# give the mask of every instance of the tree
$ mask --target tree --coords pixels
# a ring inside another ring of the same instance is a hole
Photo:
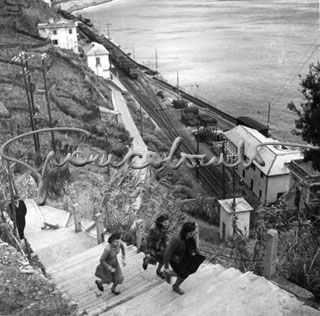
[[[299,104],[303,110],[299,110],[293,102],[288,104],[288,108],[299,117],[295,121],[296,128],[294,131],[295,134],[301,136],[303,140],[315,146],[320,146],[320,64],[318,61],[317,64],[311,64],[309,68],[309,72],[304,79],[300,74],[301,83],[300,84],[302,88],[301,92],[303,95],[303,102]],[[320,171],[320,165],[319,150],[310,150],[305,153],[305,161],[311,161],[313,168]]]

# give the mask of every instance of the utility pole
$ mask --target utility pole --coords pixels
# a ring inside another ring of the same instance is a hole
[[[99,64],[97,59],[96,52],[95,54],[96,68],[96,75],[98,76],[99,75],[98,72],[98,68]]]
[[[233,187],[233,195],[232,210],[233,224],[232,222],[233,228],[233,239],[235,238],[237,226],[236,206],[235,188],[235,167],[233,167],[232,175]]]
[[[179,103],[180,95],[179,80],[179,71],[177,71],[177,100]]]
[[[223,163],[222,165],[222,191],[223,199],[225,199],[225,167]],[[226,143],[227,142],[223,141],[222,148],[223,159],[225,159],[225,147]]]
[[[268,109],[268,117],[267,122],[268,136],[270,135],[269,130],[270,116],[270,112],[271,106],[269,102]]]
[[[142,111],[142,107],[140,103],[140,134],[142,138],[143,136],[143,120]]]
[[[14,56],[11,61],[17,62],[21,65],[22,69],[23,76],[26,93],[27,99],[28,108],[29,112],[30,120],[32,131],[35,131],[36,129],[34,118],[34,109],[32,105],[33,99],[33,97],[31,91],[30,91],[32,87],[31,88],[30,72],[28,68],[28,64],[26,62],[26,58],[24,54],[25,53],[20,53],[19,56]],[[33,137],[36,155],[36,164],[40,163],[40,146],[39,141],[38,134],[33,134]]]
[[[13,232],[15,237],[17,237],[18,236],[17,231],[16,211],[15,200],[15,196],[13,184],[13,179],[10,166],[9,160],[7,160],[7,168],[9,181],[9,185],[11,198],[11,203],[12,209],[11,207],[12,212],[13,222]]]
[[[199,124],[200,126],[199,122],[199,118],[197,115],[197,149],[196,154],[199,155],[199,131],[200,127]],[[197,159],[197,166],[196,173],[196,177],[199,178],[199,162]]]
[[[112,24],[111,23],[107,23],[107,31],[108,39],[110,42],[110,27]]]
[[[45,95],[47,107],[49,119],[49,122],[50,128],[53,128],[51,112],[49,100],[48,92],[46,75],[45,62],[47,55],[46,53],[45,53],[41,55],[42,66],[43,76],[44,81]],[[55,142],[54,133],[55,132],[51,131],[52,145],[53,151],[56,152]]]
[[[155,65],[156,69],[156,73],[158,73],[158,63],[157,50],[155,50],[155,63],[156,61]]]
[[[34,99],[33,94],[35,90],[35,85],[32,81],[31,83],[31,74],[29,68],[28,59],[24,52],[23,54],[24,58],[24,62],[27,70],[28,75],[27,76],[28,85],[30,97],[31,105],[32,112],[33,122],[35,130],[37,130],[37,128],[35,118],[35,110]],[[39,136],[40,135],[36,134],[37,149],[36,154],[37,164],[41,162],[40,147]]]

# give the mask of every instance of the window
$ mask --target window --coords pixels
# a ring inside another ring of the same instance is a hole
[[[263,178],[263,175],[264,177],[262,170],[260,173],[260,177]]]
[[[69,29],[69,34],[72,34],[72,29]]]
[[[259,191],[259,199],[261,199],[262,195],[262,191],[260,189]]]
[[[53,45],[58,45],[58,40],[54,40],[52,41]]]
[[[250,190],[253,190],[253,179],[251,179],[250,188]]]
[[[278,194],[277,192],[277,201],[283,194],[283,192],[279,192]]]
[[[245,170],[243,170],[242,175],[244,179],[245,177]]]
[[[53,35],[57,35],[57,30],[53,30]]]
[[[101,65],[100,57],[96,57],[96,65]]]

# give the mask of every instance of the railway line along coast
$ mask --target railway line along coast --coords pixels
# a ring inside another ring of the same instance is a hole
[[[268,136],[268,130],[244,117],[234,117],[225,112],[223,108],[184,89],[163,79],[161,74],[153,69],[138,63],[107,36],[99,32],[87,17],[52,8],[40,0],[29,0],[18,4],[28,8],[21,17],[16,16],[13,24],[2,28],[0,66],[3,77],[0,85],[3,90],[0,106],[3,144],[0,151],[1,161],[2,196],[0,214],[0,315],[64,315],[69,316],[92,315],[148,315],[151,309],[154,315],[210,315],[268,316],[272,314],[284,316],[315,316],[320,313],[312,307],[314,296],[308,292],[300,294],[283,285],[281,278],[276,281],[262,275],[264,257],[265,235],[250,224],[250,235],[235,234],[229,240],[225,233],[238,228],[235,218],[252,211],[250,220],[255,224],[264,221],[257,218],[258,208],[241,181],[241,168],[258,156],[258,151],[244,155],[243,146],[233,153],[227,143],[228,132],[237,131],[240,123],[253,124]],[[195,222],[197,227],[195,235],[200,251],[206,258],[194,276],[190,276],[182,285],[186,295],[178,295],[167,282],[158,277],[155,266],[143,267],[143,238],[155,219],[164,212],[170,216],[169,236],[177,232],[185,221]],[[119,287],[119,296],[104,284],[104,291],[98,289],[94,272],[109,236],[119,230],[126,250],[126,264],[122,267],[124,282]],[[77,36],[77,53],[65,50],[49,40],[45,42],[33,37],[37,32],[37,21],[60,20],[61,16],[78,22],[62,21],[75,26],[71,33]],[[6,205],[18,195],[24,200],[27,208],[24,240],[19,238],[7,216]],[[27,109],[26,96],[22,87],[24,77],[17,59],[21,54],[28,58],[30,86],[26,85],[27,99],[32,97],[38,112],[33,116],[32,108]],[[225,201],[233,201],[227,230],[223,221],[221,207]],[[103,66],[103,59],[86,49],[91,46],[99,47],[108,61],[105,68],[98,69],[98,61]],[[12,36],[19,22],[26,31],[22,38]],[[250,210],[237,214],[238,201],[250,204]],[[70,0],[68,6],[90,2]],[[285,248],[280,245],[278,260],[283,260],[280,252]],[[17,256],[12,246],[17,248],[22,256]],[[5,1],[9,8],[16,1]],[[15,18],[9,16],[2,25]],[[68,3],[64,0],[59,0],[51,3]],[[22,46],[23,39],[28,46]]]
[[[199,140],[190,133],[191,127],[184,125],[181,121],[182,109],[175,109],[172,104],[164,106],[157,94],[161,92],[171,99],[178,98],[193,106],[198,108],[203,113],[217,121],[216,129],[223,130],[228,130],[236,125],[237,119],[221,110],[213,104],[205,100],[192,95],[180,88],[160,78],[160,76],[156,71],[138,63],[111,41],[92,26],[85,23],[80,23],[79,30],[82,36],[87,39],[101,44],[110,52],[110,59],[113,65],[113,75],[118,77],[122,84],[138,102],[144,110],[164,132],[172,143],[178,137],[182,137],[181,150],[189,154],[206,154],[209,159],[215,154],[219,156],[220,152],[216,150],[212,151],[207,145],[199,142]],[[209,195],[219,198],[231,197],[234,191],[243,191],[242,183],[235,173],[230,172],[226,167],[200,167],[193,173],[202,183],[207,190]],[[64,18],[77,20],[78,17],[66,11],[59,10],[59,12]],[[231,182],[236,182],[236,188],[232,189],[233,183]],[[248,195],[251,195],[248,190]]]

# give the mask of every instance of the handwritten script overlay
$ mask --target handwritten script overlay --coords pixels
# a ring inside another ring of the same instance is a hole
[[[183,163],[188,169],[193,169],[198,167],[217,166],[224,165],[225,167],[232,168],[242,164],[245,168],[249,168],[254,160],[260,165],[264,167],[265,163],[258,150],[261,147],[269,145],[279,145],[319,150],[320,148],[314,146],[292,143],[271,142],[261,143],[254,148],[247,164],[244,159],[244,141],[240,141],[237,147],[237,161],[229,164],[225,161],[222,153],[218,156],[214,156],[209,160],[206,154],[200,154],[196,155],[180,152],[180,159],[174,164],[173,159],[181,143],[181,137],[177,137],[172,144],[169,155],[165,158],[161,158],[159,154],[155,152],[147,152],[145,159],[139,164],[133,162],[134,157],[143,158],[142,154],[135,151],[129,151],[120,162],[114,162],[112,154],[105,155],[103,154],[93,154],[87,157],[79,149],[72,153],[68,153],[63,161],[57,163],[57,158],[54,151],[50,151],[47,155],[41,173],[26,163],[9,156],[6,153],[10,144],[19,139],[25,137],[38,133],[42,133],[55,131],[66,132],[77,132],[81,133],[83,138],[91,139],[92,134],[85,130],[77,128],[73,128],[57,127],[38,130],[19,135],[9,140],[3,144],[0,150],[0,154],[3,159],[17,163],[26,167],[37,177],[37,194],[36,201],[39,206],[45,205],[47,197],[47,183],[46,178],[50,171],[50,167],[61,167],[66,164],[69,163],[76,167],[81,167],[94,162],[99,167],[105,167],[110,166],[114,168],[118,168],[127,163],[130,168],[137,169],[142,169],[150,166],[156,169],[168,167],[172,169],[178,169]]]

